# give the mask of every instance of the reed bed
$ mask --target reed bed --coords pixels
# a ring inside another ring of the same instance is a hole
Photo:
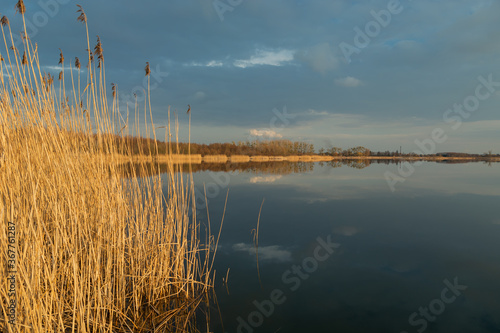
[[[250,161],[255,162],[267,162],[271,159],[270,158],[269,156],[262,156],[258,155],[260,156],[252,156],[250,157]]]
[[[246,163],[250,161],[250,156],[242,155],[231,155],[229,158],[230,162],[233,163]]]
[[[202,157],[204,158],[202,159],[204,163],[226,163],[228,160],[228,156],[224,155],[207,155]]]
[[[140,161],[148,163],[158,163],[162,164],[171,162],[175,164],[201,164],[203,160],[201,154],[168,154],[152,155],[120,155],[116,157],[124,163],[129,163],[131,160],[135,162]]]
[[[0,253],[0,332],[196,332],[195,318],[200,305],[208,301],[208,294],[212,289],[211,266],[214,258],[209,250],[212,238],[201,240],[194,207],[192,177],[181,170],[182,166],[168,163],[166,180],[140,160],[127,169],[127,178],[119,167],[123,160],[117,153],[129,150],[124,140],[117,148],[116,137],[123,137],[130,129],[139,132],[138,117],[133,125],[121,121],[116,86],[112,85],[111,97],[106,91],[103,46],[99,38],[93,50],[87,36],[85,60],[75,59],[74,66],[66,63],[62,50],[59,61],[61,72],[55,75],[44,73],[38,57],[38,47],[31,42],[24,27],[23,50],[15,48],[8,19],[4,16],[0,24],[4,43],[0,64]],[[7,266],[11,236],[9,227],[15,229],[15,266]],[[84,10],[79,6],[79,20],[89,34]],[[24,23],[24,4],[20,0],[16,7]],[[14,296],[7,280],[15,274]],[[9,322],[12,318],[11,300],[15,301],[15,319]],[[151,116],[150,102],[143,109]],[[149,124],[147,131],[155,131],[150,117]]]

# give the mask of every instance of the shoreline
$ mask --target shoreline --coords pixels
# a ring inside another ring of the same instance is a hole
[[[211,163],[237,163],[260,162],[326,162],[338,160],[381,160],[406,161],[422,161],[439,162],[444,161],[485,162],[500,162],[500,157],[476,157],[468,156],[464,157],[428,156],[325,156],[321,155],[263,156],[234,155],[230,156],[224,155],[209,155],[193,154],[189,155],[185,154],[174,154],[170,156],[166,155],[153,156],[151,155],[134,155],[130,156],[122,155],[117,155],[118,159],[124,162],[137,162],[148,161],[153,162],[166,163],[171,161],[175,164],[181,164],[190,163],[194,164]]]

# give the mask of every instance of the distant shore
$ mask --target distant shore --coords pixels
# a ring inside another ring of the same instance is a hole
[[[326,162],[336,160],[383,160],[406,161],[465,161],[469,162],[476,161],[500,162],[500,157],[496,156],[490,157],[485,156],[481,157],[467,156],[462,157],[450,156],[436,156],[432,155],[426,156],[336,156],[314,155],[273,156],[262,156],[234,155],[230,156],[224,155],[209,155],[193,154],[189,155],[185,154],[174,154],[170,156],[166,155],[148,156],[150,155],[134,155],[130,156],[120,155],[120,159],[124,162],[135,162],[147,160],[163,163],[167,163],[171,157],[173,163],[179,164],[184,163],[200,164],[203,163],[236,163],[259,162],[280,162],[284,161],[291,162]]]

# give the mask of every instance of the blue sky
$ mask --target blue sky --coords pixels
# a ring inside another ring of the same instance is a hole
[[[341,1],[329,0],[238,0],[100,1],[79,1],[86,12],[93,45],[98,34],[103,43],[108,84],[118,84],[122,112],[125,116],[127,102],[134,92],[141,96],[145,62],[150,62],[154,74],[151,79],[154,122],[161,125],[165,124],[168,105],[178,110],[182,140],[187,138],[187,104],[192,108],[192,142],[227,142],[261,138],[280,138],[312,142],[318,148],[336,146],[345,148],[362,145],[374,150],[397,150],[401,145],[406,152],[426,149],[430,151],[500,152],[500,34],[500,2],[491,0],[466,1],[462,0]],[[86,41],[84,27],[76,21],[76,2],[68,0],[25,1],[31,39],[38,43],[43,67],[56,73],[60,47],[66,59],[85,58]],[[15,0],[0,3],[0,13],[9,17],[14,30],[20,31],[20,15],[14,15]]]

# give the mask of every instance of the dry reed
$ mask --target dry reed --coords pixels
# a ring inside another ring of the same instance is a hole
[[[102,45],[99,39],[92,55],[88,36],[87,17],[79,5],[79,20],[87,28],[87,81],[80,92],[80,61],[76,57],[75,66],[78,71],[77,84],[71,74],[71,88],[67,97],[63,81],[58,90],[53,85],[53,75],[42,73],[37,49],[28,38],[23,40],[24,53],[21,57],[13,45],[12,33],[7,17],[0,20],[5,49],[0,66],[0,253],[0,332],[184,332],[196,330],[194,319],[199,305],[206,302],[208,293],[212,287],[211,270],[213,258],[209,251],[212,239],[200,241],[191,182],[170,161],[166,180],[141,161],[128,170],[128,178],[120,175],[116,138],[123,137],[124,126],[120,121],[115,89],[113,84],[113,106],[108,105],[105,86]],[[7,280],[8,229],[11,224],[15,225],[17,244],[17,264],[15,276],[16,319],[9,325],[9,288]],[[24,21],[25,6],[22,0],[15,6]],[[122,141],[121,151],[131,150]],[[65,65],[61,50],[59,64]],[[132,128],[139,134],[137,122]],[[93,55],[98,59],[97,70]]]

